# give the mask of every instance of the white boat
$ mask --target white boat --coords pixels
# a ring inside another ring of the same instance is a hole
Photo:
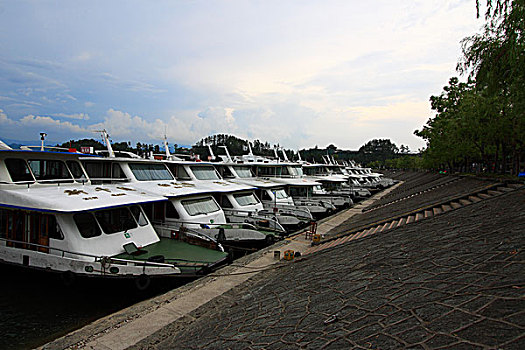
[[[224,178],[233,182],[252,186],[256,188],[256,195],[260,199],[265,210],[273,214],[281,225],[293,231],[310,223],[314,219],[308,208],[296,206],[292,198],[287,193],[283,185],[270,179],[257,178],[253,175],[250,164],[245,164],[243,160],[233,161],[229,156],[221,162],[213,163],[218,171]]]
[[[0,262],[59,273],[69,277],[76,276],[119,278],[136,278],[138,287],[146,287],[151,276],[177,276],[198,273],[226,260],[228,255],[223,252],[190,245],[179,240],[159,238],[139,204],[165,203],[165,197],[129,188],[120,184],[92,184],[79,160],[79,153],[49,152],[14,150],[0,150]],[[186,248],[202,254],[192,260]]]
[[[282,162],[278,159],[275,160],[259,156],[253,155],[250,146],[250,154],[239,156],[233,158],[233,162],[249,165],[251,170],[256,178],[263,181],[273,181],[283,187],[292,199],[295,206],[303,209],[307,209],[316,219],[328,215],[337,208],[331,203],[322,199],[313,198],[313,187],[321,183],[303,178],[301,166],[297,164],[288,162]]]
[[[110,157],[96,159],[88,158],[82,159],[83,164],[93,181],[102,182],[117,182],[139,191],[162,196],[169,200],[165,203],[155,203],[143,206],[146,213],[159,233],[162,237],[183,234],[193,239],[206,240],[212,240],[230,248],[259,248],[268,244],[268,240],[265,234],[258,231],[250,224],[227,224],[224,212],[212,195],[212,190],[207,186],[193,182],[187,174],[183,174],[184,168],[177,169],[174,162],[130,157]],[[108,146],[108,155],[114,154]]]

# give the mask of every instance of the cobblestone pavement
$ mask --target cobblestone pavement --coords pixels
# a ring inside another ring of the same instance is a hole
[[[457,178],[457,181],[450,183],[443,187],[435,189],[385,207],[378,208],[371,211],[366,211],[361,215],[352,218],[343,223],[329,232],[330,236],[349,231],[371,223],[377,222],[378,220],[385,219],[420,208],[421,206],[439,203],[445,200],[462,194],[466,194],[478,189],[494,184],[494,182],[485,181],[474,178],[465,177],[461,178]],[[398,193],[402,194],[413,193],[405,190],[413,185],[411,179],[408,179],[403,185],[377,202],[376,204],[389,201],[396,197]],[[435,183],[434,176],[425,173],[416,179],[419,184],[416,189],[420,190],[431,188]]]
[[[400,348],[479,349],[487,348],[525,349],[525,251],[525,190],[520,190],[429,219],[320,252],[292,262],[282,262],[288,266],[258,274],[241,287],[234,289],[135,345],[135,349],[331,349],[363,348],[384,349]]]

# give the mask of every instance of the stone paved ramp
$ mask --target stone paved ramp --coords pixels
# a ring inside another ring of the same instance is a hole
[[[282,262],[285,266],[260,273],[241,286],[233,289],[160,330],[131,348],[138,349],[323,349],[369,348],[378,349],[406,348],[473,349],[525,349],[525,190],[519,190],[426,220],[319,252],[290,263]]]

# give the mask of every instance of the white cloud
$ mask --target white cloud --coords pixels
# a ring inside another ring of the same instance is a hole
[[[76,124],[74,124],[68,121],[62,122],[64,121],[57,120],[47,116],[41,116],[27,115],[18,122],[22,127],[29,126],[48,127],[53,129],[47,129],[51,132],[54,128],[61,131],[69,131],[75,133],[83,133],[87,131],[86,129]]]
[[[421,127],[430,114],[428,96],[438,93],[454,73],[455,63],[460,53],[459,40],[476,32],[475,7],[471,0],[360,1],[312,0],[279,2],[270,0],[261,2],[217,1],[211,2],[165,2],[152,7],[138,2],[126,9],[126,15],[116,18],[112,15],[119,6],[110,2],[88,12],[93,16],[66,16],[71,13],[84,13],[75,5],[39,4],[41,11],[23,11],[12,5],[13,12],[25,15],[25,30],[13,32],[5,44],[6,59],[0,62],[0,95],[16,98],[3,106],[18,123],[26,115],[38,116],[44,111],[55,119],[26,119],[27,124],[49,123],[64,131],[71,127],[56,119],[72,119],[80,129],[106,128],[114,138],[131,139],[143,142],[160,141],[166,129],[171,142],[190,144],[212,133],[234,133],[242,137],[256,138],[290,147],[335,144],[344,148],[356,148],[372,138],[383,137],[394,139],[415,149],[423,142],[412,135],[413,129]],[[9,52],[20,52],[20,42],[31,59],[9,56]],[[0,22],[0,29],[15,27],[17,22]],[[50,23],[43,34],[33,23]],[[81,112],[89,108],[89,116]],[[13,21],[14,15],[4,21]]]
[[[52,116],[63,118],[73,119],[82,120],[89,120],[90,118],[88,114],[82,113],[71,114],[59,113],[54,113],[56,114],[52,114]]]

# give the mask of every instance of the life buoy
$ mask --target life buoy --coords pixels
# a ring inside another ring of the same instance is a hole
[[[73,272],[68,270],[68,271],[63,272],[61,275],[61,279],[65,286],[69,287],[74,285],[76,281],[76,274]]]
[[[149,276],[145,274],[142,274],[137,277],[136,277],[134,282],[136,287],[139,291],[143,291],[147,289],[149,286],[151,282],[151,280]]]

